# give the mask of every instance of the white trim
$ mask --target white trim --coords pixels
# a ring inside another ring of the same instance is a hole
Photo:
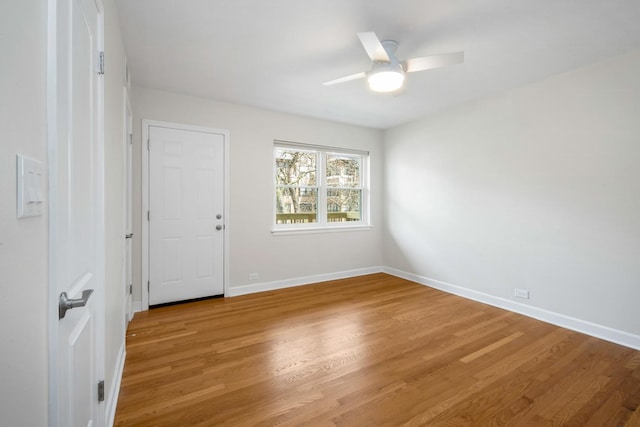
[[[128,325],[131,321],[133,318],[134,313],[133,308],[133,302],[132,295],[127,295],[123,303],[124,304],[125,312],[125,317],[124,330],[123,337],[127,336],[126,335],[126,331],[128,327]]]
[[[133,233],[133,218],[132,211],[133,207],[132,198],[133,187],[132,183],[133,177],[133,155],[132,138],[130,142],[130,136],[133,132],[133,112],[130,101],[128,86],[123,86],[123,128],[124,148],[123,155],[125,170],[125,178],[123,184],[122,198],[123,214],[123,223],[125,226],[124,234]],[[128,324],[133,317],[133,312],[131,307],[131,303],[133,296],[128,292],[127,273],[127,265],[128,261],[127,252],[127,240],[125,236],[122,236],[122,250],[125,257],[125,267],[122,272],[125,295],[125,314],[126,320],[123,326],[123,337],[126,333],[126,329]],[[130,267],[133,271],[133,239],[131,239],[131,260],[132,264]],[[125,75],[127,69],[125,57]],[[130,221],[130,229],[126,227]]]
[[[55,178],[58,174],[57,127],[58,116],[57,111],[57,101],[58,97],[57,88],[57,0],[49,0],[47,6],[47,77],[46,91],[48,169],[48,264],[48,317],[48,414],[49,426],[56,427],[58,423],[57,415],[58,399],[58,314],[54,308],[58,302],[57,284],[55,280],[57,272],[53,254],[55,254],[58,240],[57,235],[56,197],[57,187]]]
[[[141,302],[142,310],[148,310],[149,306],[148,301],[149,261],[149,224],[147,216],[147,212],[149,209],[149,181],[148,177],[149,169],[149,152],[147,144],[149,136],[149,128],[150,124],[143,118],[141,129],[141,159],[142,163],[141,178],[142,196],[141,205],[141,244],[142,248],[141,261]]]
[[[363,268],[339,272],[322,274],[288,279],[254,284],[235,287],[231,287],[226,295],[230,297],[280,289],[318,283],[323,282],[377,273],[384,271],[384,267],[378,266],[373,267]]]
[[[303,150],[322,151],[332,153],[348,154],[352,154],[362,156],[368,156],[370,155],[369,151],[364,150],[360,150],[349,148],[335,147],[315,144],[311,144],[296,142],[274,139],[274,146],[279,147],[299,149]]]
[[[640,336],[562,314],[525,304],[494,296],[481,292],[407,272],[389,267],[384,267],[382,272],[449,293],[504,309],[562,327],[631,348],[640,350]]]
[[[149,135],[150,126],[190,131],[219,134],[224,137],[224,224],[224,263],[223,283],[224,289],[224,295],[227,296],[229,291],[229,233],[230,226],[229,193],[230,135],[228,130],[170,122],[142,119],[142,208],[141,212],[142,230],[141,242],[142,246],[142,275],[141,292],[142,298],[140,311],[149,310],[149,294],[147,284],[149,280],[149,223],[146,218],[149,207],[149,152],[146,146]]]
[[[96,313],[97,320],[96,345],[97,381],[105,380],[106,372],[105,348],[106,344],[106,211],[106,169],[105,114],[105,77],[102,73],[98,79],[97,107],[98,111],[97,123],[98,133],[99,181],[96,192],[96,203],[98,212],[96,216],[97,224],[96,236],[97,254],[98,261],[96,266],[97,278],[96,295],[99,299],[95,304],[97,308]],[[99,52],[104,52],[104,7],[101,0],[94,0],[99,13],[97,43]],[[99,403],[97,407],[99,421],[98,427],[102,426],[105,419],[105,406]]]
[[[270,232],[274,235],[287,235],[310,234],[314,234],[335,232],[356,231],[364,231],[371,230],[373,227],[370,225],[345,225],[343,226],[322,227],[308,228],[272,228]]]
[[[120,348],[112,377],[112,382],[109,391],[109,396],[105,403],[106,413],[106,427],[112,427],[114,423],[118,400],[121,383],[126,357],[125,342],[123,341]]]
[[[125,86],[128,91],[132,90],[131,89],[131,75],[129,69],[129,62],[127,57],[125,55],[124,60],[124,70]]]

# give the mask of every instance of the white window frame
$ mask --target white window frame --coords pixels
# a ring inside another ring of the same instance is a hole
[[[369,151],[308,144],[278,140],[274,140],[272,155],[272,197],[273,201],[272,218],[272,233],[277,234],[327,232],[353,230],[363,230],[370,229],[370,200]],[[277,167],[274,160],[277,148],[286,148],[303,151],[316,152],[316,185],[318,196],[317,205],[316,222],[309,223],[276,224],[276,217],[277,210],[276,195],[277,187],[276,180]],[[342,189],[342,187],[327,187],[326,182],[326,169],[325,164],[326,156],[332,154],[360,157],[360,186],[362,198],[360,208],[360,221],[331,222],[327,221],[327,189]]]

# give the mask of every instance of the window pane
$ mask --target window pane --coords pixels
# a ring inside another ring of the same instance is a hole
[[[361,221],[361,206],[362,190],[334,189],[329,189],[327,192],[327,222]]]
[[[276,179],[276,185],[311,186],[316,186],[316,153],[283,148],[276,148],[275,153]]]
[[[327,154],[326,169],[326,182],[328,187],[360,187],[360,157],[356,156],[341,155],[335,154]]]
[[[317,221],[317,210],[318,190],[315,188],[279,187],[276,190],[276,224],[301,223],[312,223]]]

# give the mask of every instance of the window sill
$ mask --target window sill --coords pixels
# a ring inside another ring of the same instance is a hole
[[[272,228],[270,232],[274,235],[284,235],[307,234],[332,233],[335,232],[364,231],[370,230],[374,227],[364,224],[362,225],[336,226],[310,227]]]

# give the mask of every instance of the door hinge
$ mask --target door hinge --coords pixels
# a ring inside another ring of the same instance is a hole
[[[132,146],[133,142],[133,134],[128,134],[129,144],[131,144]]]
[[[148,209],[147,214],[147,220],[149,223],[150,219],[150,212]]]
[[[130,285],[129,286],[129,294],[132,294],[132,287],[134,286]]]
[[[149,293],[150,289],[150,281],[148,281],[147,284],[147,290]]]
[[[105,74],[104,55],[104,51],[100,52],[99,53],[99,69],[98,73],[101,75],[103,75]]]
[[[147,150],[150,151],[150,139],[148,139],[147,142]]]
[[[104,384],[104,380],[102,380],[98,382],[98,402],[103,402],[105,399],[105,393]]]

